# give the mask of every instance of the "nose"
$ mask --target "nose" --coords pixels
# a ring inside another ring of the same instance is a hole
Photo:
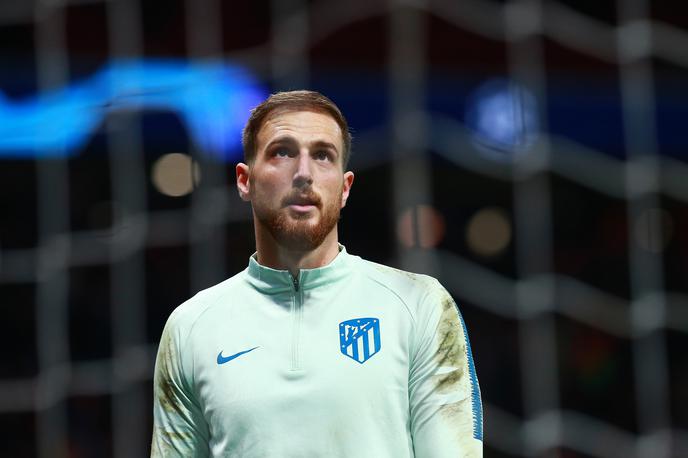
[[[311,160],[309,155],[307,151],[303,152],[302,150],[298,157],[297,164],[297,168],[294,175],[293,180],[293,185],[298,188],[304,188],[312,185],[313,181],[312,173],[311,168]]]

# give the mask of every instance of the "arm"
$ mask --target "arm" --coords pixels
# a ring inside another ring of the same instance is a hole
[[[453,299],[439,283],[435,281],[433,291],[425,300],[418,316],[416,340],[410,369],[409,394],[411,421],[411,431],[416,458],[473,457],[482,457],[482,407],[479,387],[465,325]]]
[[[154,379],[154,420],[151,450],[151,457],[207,457],[209,453],[208,441],[209,437],[208,428],[201,409],[188,382],[182,359],[179,328],[176,324],[176,310],[170,317],[163,331],[156,359]]]

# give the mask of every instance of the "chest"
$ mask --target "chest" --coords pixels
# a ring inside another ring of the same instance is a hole
[[[303,421],[305,411],[310,415],[319,411],[321,417],[329,412],[356,414],[363,410],[393,404],[404,404],[408,396],[408,384],[410,320],[394,299],[386,296],[368,297],[344,290],[321,296],[306,291],[270,298],[253,298],[245,304],[237,304],[232,313],[224,318],[216,318],[217,324],[204,338],[202,348],[194,349],[194,375],[197,392],[208,417],[229,412],[241,418],[266,417],[274,421],[282,413],[283,420]]]

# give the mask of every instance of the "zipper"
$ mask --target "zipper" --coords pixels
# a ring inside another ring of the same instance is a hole
[[[293,316],[292,321],[292,350],[291,355],[292,359],[291,364],[291,370],[294,371],[300,370],[299,351],[299,347],[300,329],[302,317],[302,301],[299,280],[299,276],[293,277],[292,275],[292,280],[294,288],[294,292],[292,304],[292,312]]]

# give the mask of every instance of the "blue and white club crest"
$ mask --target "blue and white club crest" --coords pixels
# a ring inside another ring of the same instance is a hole
[[[345,321],[339,324],[340,341],[340,349],[343,354],[362,364],[375,354],[380,351],[381,346],[380,333],[380,321],[376,318],[358,318]]]

